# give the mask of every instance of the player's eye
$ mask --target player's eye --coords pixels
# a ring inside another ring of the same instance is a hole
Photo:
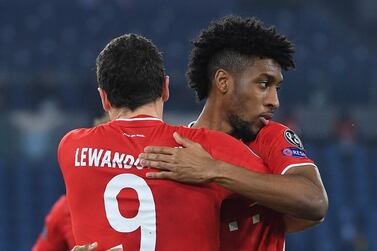
[[[268,87],[268,81],[259,81],[258,83],[261,88],[264,89]]]

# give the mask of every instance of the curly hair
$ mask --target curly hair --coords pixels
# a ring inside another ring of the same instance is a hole
[[[117,107],[126,107],[132,111],[143,105],[153,101],[162,95],[162,86],[165,73],[162,56],[156,46],[149,40],[142,36],[134,34],[126,34],[112,40],[100,53],[96,59],[97,73],[97,84],[105,91],[112,106]]]
[[[284,36],[278,33],[274,26],[266,28],[262,22],[252,17],[244,18],[237,16],[228,16],[211,22],[207,29],[201,31],[199,35],[193,42],[194,47],[191,53],[187,71],[186,74],[190,87],[194,89],[197,95],[198,101],[207,98],[211,87],[211,80],[215,72],[220,68],[227,70],[233,73],[240,71],[255,57],[266,58],[270,58],[274,60],[285,70],[295,67],[293,58],[294,48],[292,43]]]

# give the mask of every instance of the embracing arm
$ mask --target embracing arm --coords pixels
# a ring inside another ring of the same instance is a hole
[[[259,204],[285,214],[291,215],[295,217],[316,221],[323,219],[327,211],[328,203],[327,196],[322,184],[318,171],[314,166],[308,165],[291,168],[285,175],[263,174],[249,171],[243,168],[237,167],[225,162],[217,162],[217,174],[213,181],[233,191],[258,202]]]
[[[323,219],[326,213],[328,205],[327,196],[317,169],[312,165],[299,166],[290,169],[283,175],[263,174],[250,171],[219,160],[214,160],[199,144],[182,137],[178,134],[174,134],[176,141],[181,144],[184,148],[152,147],[147,147],[144,153],[139,156],[143,165],[162,170],[161,172],[151,172],[146,176],[150,178],[161,178],[170,179],[182,182],[195,183],[215,182],[232,191],[255,201],[262,205],[282,213],[307,220],[318,222]]]

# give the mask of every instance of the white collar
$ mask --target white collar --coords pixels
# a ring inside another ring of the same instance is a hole
[[[147,120],[152,121],[150,120],[155,121],[161,121],[162,123],[162,120],[158,118],[154,117],[139,117],[135,118],[119,118],[114,120],[119,121],[149,121]]]

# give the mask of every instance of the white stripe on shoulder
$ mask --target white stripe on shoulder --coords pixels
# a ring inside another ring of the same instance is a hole
[[[308,162],[307,163],[293,164],[289,165],[286,167],[284,169],[281,173],[281,175],[284,175],[289,169],[302,166],[306,166],[309,165],[314,166],[314,167],[317,171],[318,173],[318,168],[314,163]]]
[[[146,121],[150,120],[155,121],[162,121],[161,119],[153,117],[146,117],[144,118],[132,118],[128,119],[124,118],[119,118],[115,120],[119,121]]]

